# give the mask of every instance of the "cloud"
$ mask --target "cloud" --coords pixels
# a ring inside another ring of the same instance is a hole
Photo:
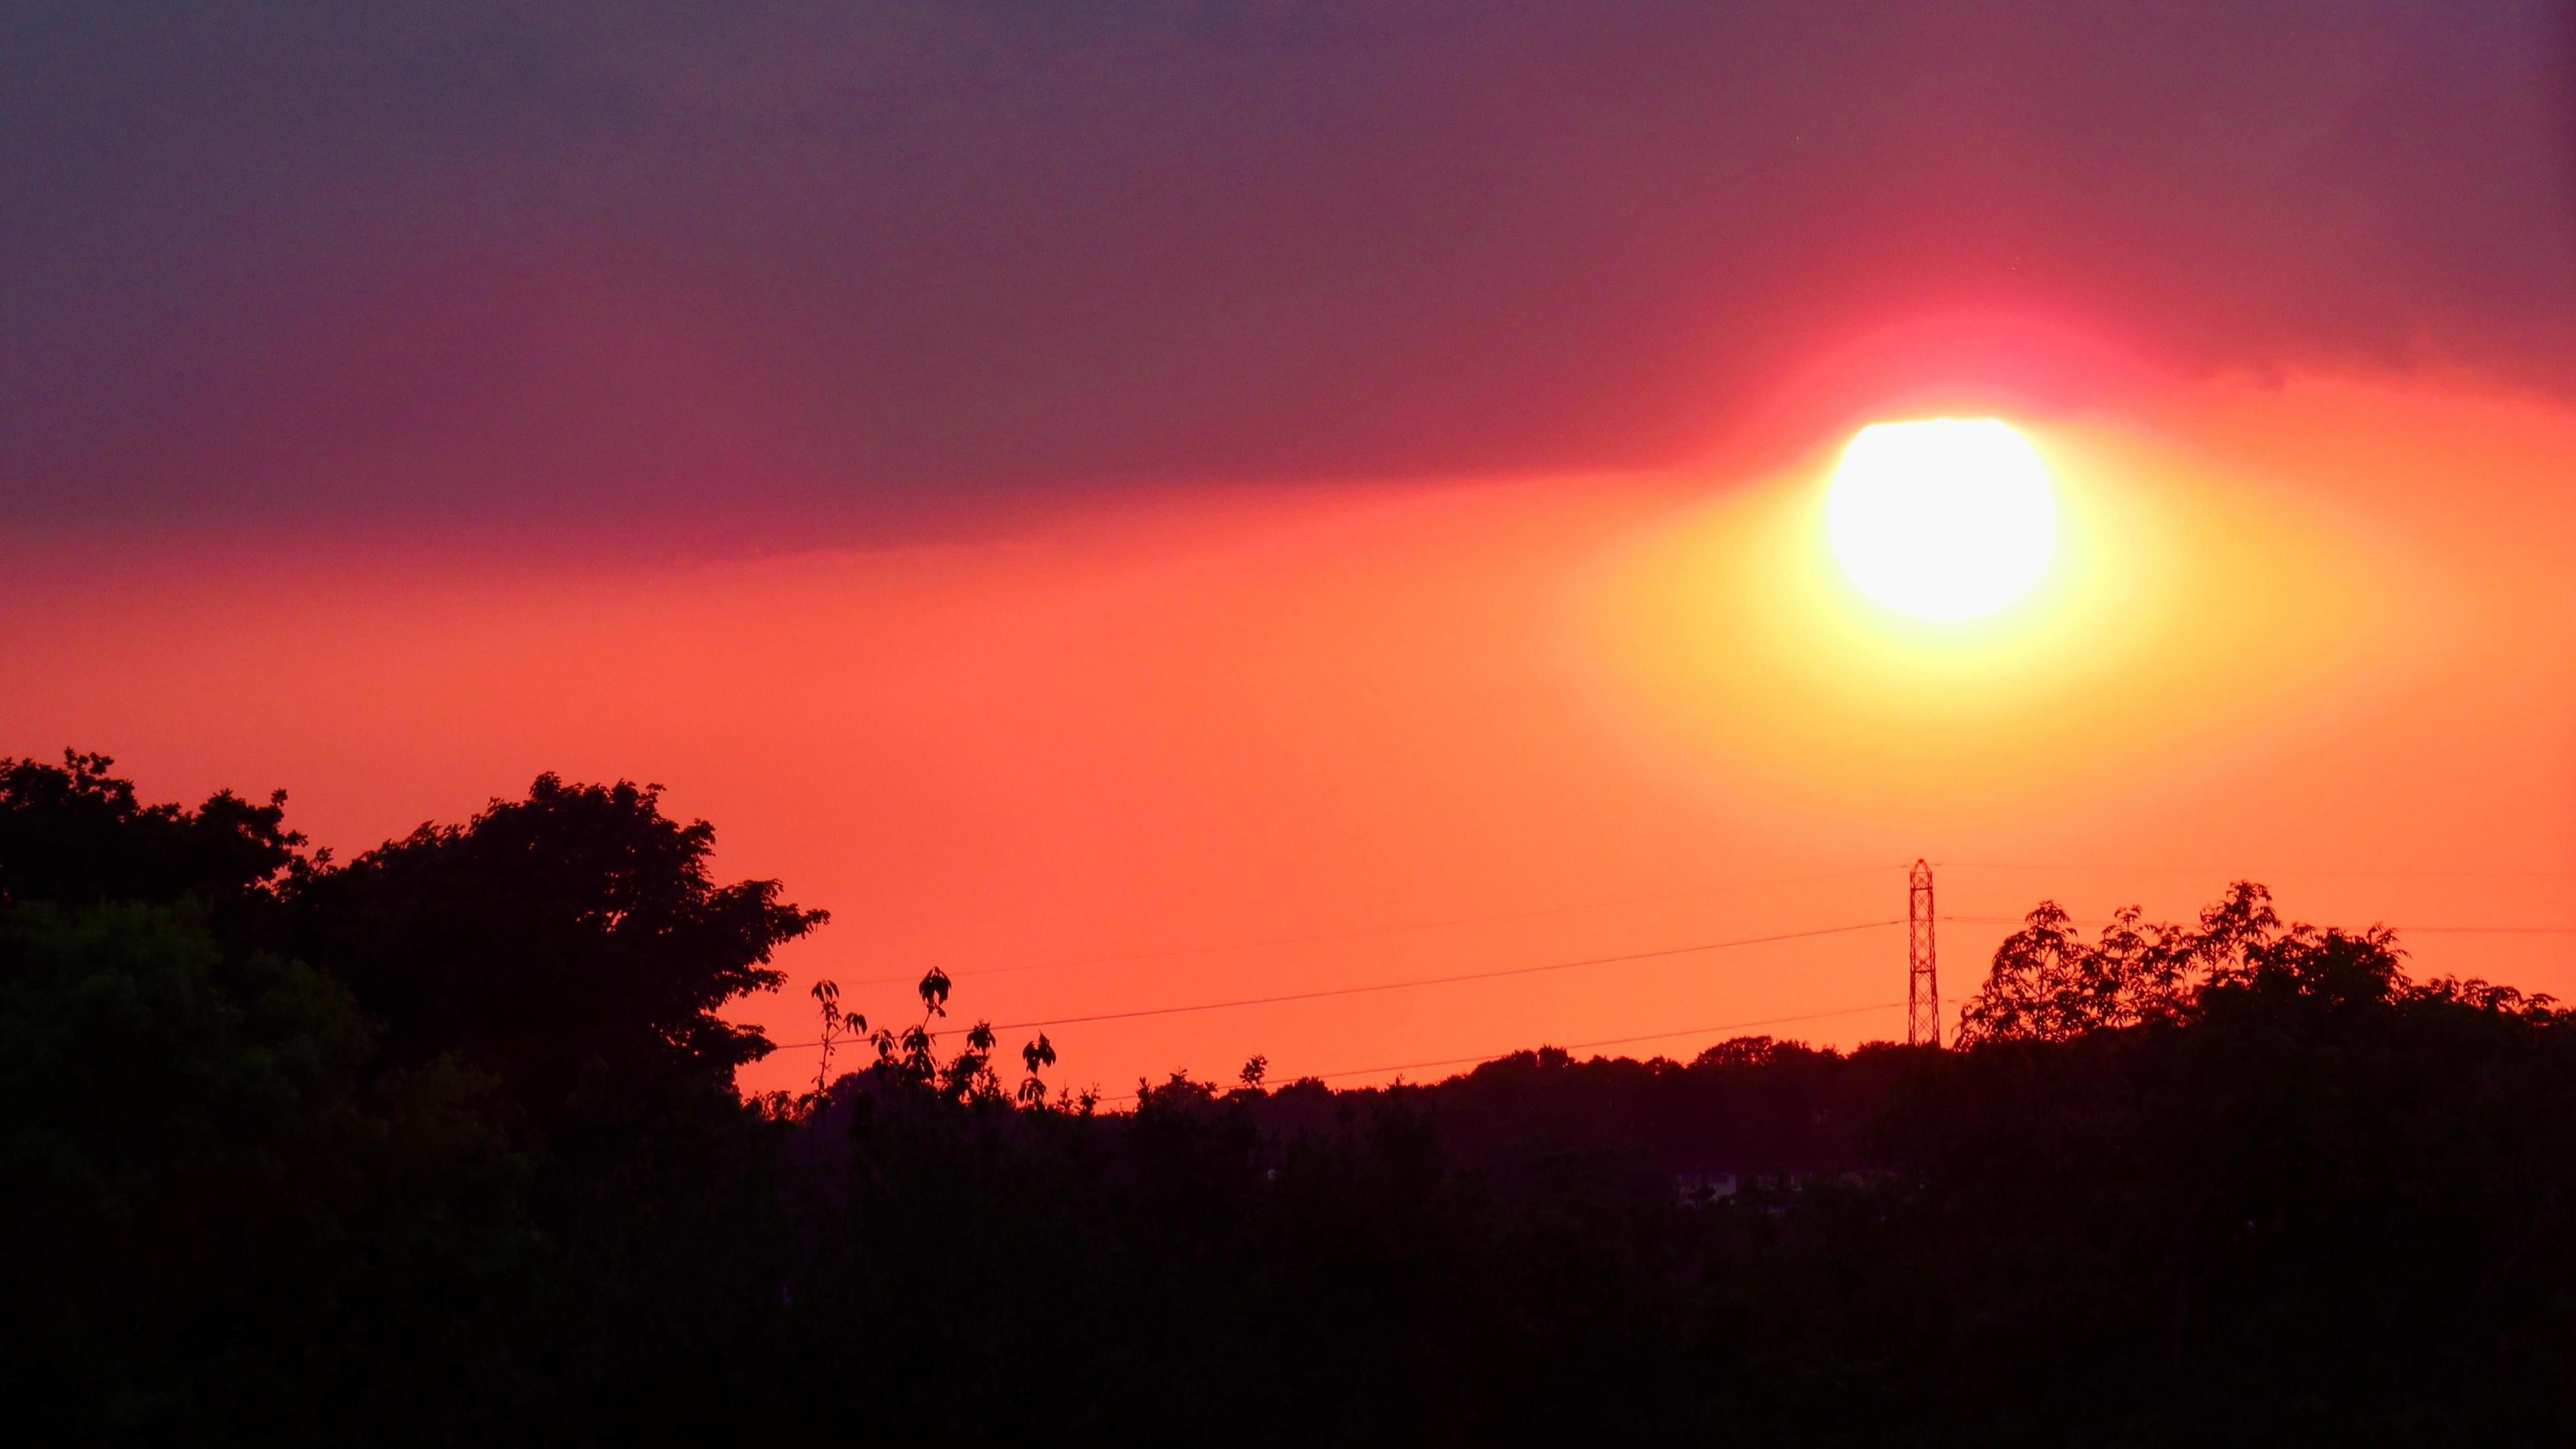
[[[2178,369],[2443,365],[2562,393],[2576,388],[2576,32],[2564,6],[2410,4],[1837,6],[1801,1],[1739,5],[1233,4],[439,7],[435,19],[334,6],[26,9],[0,40],[0,517],[84,527],[151,522],[664,520],[777,541],[1140,483],[1669,466],[1715,449],[1818,355],[1879,331],[1977,315],[2100,337]],[[2046,367],[2003,349],[1980,366]]]

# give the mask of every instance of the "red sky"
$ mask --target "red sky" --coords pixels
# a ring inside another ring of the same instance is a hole
[[[1950,914],[2012,917],[2041,897],[2183,915],[2243,874],[2317,921],[2560,931],[2411,933],[2418,965],[2576,994],[2576,640],[2576,13],[2552,0],[2163,5],[1997,0],[1953,4],[983,3],[809,7],[451,4],[421,15],[286,0],[233,10],[20,6],[0,70],[0,755],[104,749],[158,796],[289,787],[301,826],[344,853],[521,790],[539,771],[663,782],[671,809],[718,825],[722,865],[837,913],[752,1016],[804,1040],[803,983],[825,973],[881,1018],[928,964],[956,975],[960,1010],[1010,1023],[1529,966],[1877,921],[1902,913],[1904,865],[1931,857]],[[1775,1029],[1838,1043],[1899,1031],[1900,933],[1872,928],[1447,986],[1054,1028],[1070,1078],[1121,1091],[1143,1072],[1327,1072],[1867,1007]],[[2007,417],[2054,469],[2070,531],[2059,569],[2015,612],[1946,633],[1869,612],[1824,562],[1815,512],[1825,467],[1861,423],[1937,413]],[[1971,919],[1942,928],[1954,1001],[2005,927]]]
[[[808,1038],[803,984],[831,974],[872,1018],[893,1014],[925,965],[953,973],[961,1012],[1013,1023],[1554,963],[1901,917],[1905,863],[1936,860],[1945,913],[2010,917],[2050,894],[2085,916],[2131,901],[2178,916],[2239,874],[2271,882],[2292,915],[2351,925],[2576,927],[2576,506],[2563,486],[2576,451],[2576,408],[2459,379],[2133,377],[2119,396],[2019,416],[2059,478],[2072,540],[2051,583],[2002,619],[1930,632],[1854,606],[1817,555],[1814,501],[1838,432],[1756,476],[1707,471],[1159,492],[1063,513],[994,539],[691,561],[453,555],[397,537],[21,557],[0,622],[16,685],[0,703],[0,740],[109,749],[162,796],[287,784],[303,827],[344,852],[520,789],[539,770],[663,781],[672,810],[715,820],[727,874],[777,876],[836,922],[786,955],[790,991],[745,1009],[786,1042]],[[1050,1028],[1072,1080],[1124,1091],[1140,1072],[1230,1073],[1256,1051],[1282,1073],[1329,1072],[1869,1007],[1769,1030],[1844,1045],[1901,1032],[1902,932],[1880,929],[1389,993]],[[2417,965],[2576,995],[2576,935],[2412,935]],[[1948,992],[1971,989],[2002,924],[1945,925]],[[750,1075],[751,1086],[788,1084],[813,1060],[790,1051]],[[1629,1048],[1695,1052],[1708,1032]]]

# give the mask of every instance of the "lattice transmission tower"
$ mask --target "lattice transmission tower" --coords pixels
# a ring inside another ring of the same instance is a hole
[[[1926,861],[1919,858],[1910,871],[1908,926],[1908,1044],[1938,1047],[1942,1044],[1937,982],[1934,890],[1932,870]]]

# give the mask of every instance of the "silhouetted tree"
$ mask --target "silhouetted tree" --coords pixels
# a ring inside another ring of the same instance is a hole
[[[816,1077],[815,1096],[819,1099],[827,1089],[831,1063],[840,1038],[844,1032],[865,1037],[868,1031],[865,1015],[855,1013],[846,1014],[840,1009],[838,984],[830,979],[820,979],[808,991],[817,1004],[820,1021],[819,1057]]]
[[[1037,1037],[1022,1047],[1022,1058],[1026,1074],[1017,1091],[1017,1099],[1022,1105],[1034,1107],[1046,1102],[1046,1086],[1040,1075],[1041,1071],[1053,1067],[1057,1061],[1056,1050],[1042,1030]]]
[[[1987,979],[1961,1010],[1959,1036],[1962,1044],[2006,1040],[2066,1040],[2096,1030],[2175,1020],[2192,1009],[2197,992],[2214,983],[2239,979],[2277,945],[2280,923],[2264,886],[2240,881],[2202,915],[2196,928],[2146,922],[2135,905],[2119,909],[2091,943],[2083,940],[2065,911],[2053,901],[2042,901],[1996,950]]]
[[[40,900],[71,906],[107,900],[167,904],[190,897],[216,910],[249,894],[267,892],[298,859],[304,836],[283,827],[285,791],[276,791],[266,805],[254,805],[227,791],[218,792],[193,811],[174,804],[141,804],[132,783],[109,773],[114,762],[104,755],[66,750],[60,767],[32,760],[0,759],[0,905]]]
[[[827,913],[785,903],[775,880],[716,884],[707,870],[715,832],[704,821],[681,823],[662,815],[658,786],[571,785],[550,774],[538,777],[524,801],[496,801],[462,826],[425,825],[301,889],[305,952],[337,970],[384,1029],[386,1046],[398,1060],[420,1061],[451,1051],[496,1073],[511,1096],[540,1119],[602,1108],[688,1080],[723,1088],[735,1068],[769,1050],[761,1032],[720,1019],[716,1010],[738,995],[776,987],[772,952],[828,920]]]
[[[146,806],[94,756],[0,772],[0,1387],[23,1437],[70,1442],[655,1441],[724,1435],[954,1432],[958,1406],[1087,1441],[1310,1443],[1595,1437],[1773,1443],[2562,1442],[2572,1428],[2559,1373],[2576,1346],[2576,1024],[2550,1000],[2474,980],[2409,981],[2393,936],[2284,925],[2251,884],[2179,928],[2123,913],[2091,940],[2045,904],[1999,954],[1960,1051],[1734,1039],[1682,1063],[1519,1052],[1440,1083],[1336,1091],[1311,1078],[1270,1090],[1257,1056],[1228,1091],[1174,1072],[1121,1114],[1044,1084],[1057,1052],[1043,1034],[1019,1049],[1026,1079],[1004,1093],[990,1023],[951,1028],[947,973],[924,973],[917,1022],[869,1028],[828,982],[813,991],[828,1040],[864,1035],[875,1065],[749,1105],[720,1088],[752,1042],[710,1020],[723,1000],[775,982],[766,952],[816,923],[767,883],[715,884],[705,828],[663,819],[650,789],[560,784],[334,867],[259,808]]]

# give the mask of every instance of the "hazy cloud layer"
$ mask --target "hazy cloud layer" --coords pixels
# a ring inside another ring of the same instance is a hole
[[[716,518],[747,538],[950,514],[1041,489],[1152,481],[1636,466],[1691,457],[1817,347],[1920,314],[1979,308],[2047,316],[2182,366],[2445,362],[2556,390],[2576,389],[2576,16],[2561,3],[1826,5],[1100,4],[20,7],[0,27],[0,518],[68,523]]]

